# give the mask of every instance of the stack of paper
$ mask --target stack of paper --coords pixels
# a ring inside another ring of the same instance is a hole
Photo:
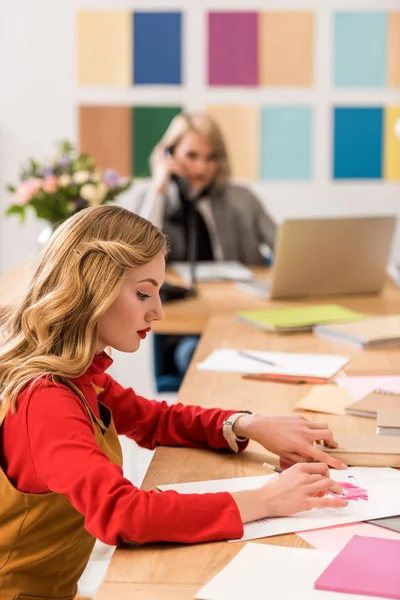
[[[268,331],[276,331],[282,333],[286,333],[311,330],[315,325],[325,323],[342,323],[361,320],[366,317],[361,314],[337,305],[319,305],[315,306],[306,306],[260,311],[245,311],[238,313],[237,318],[241,321],[246,323]]]
[[[371,435],[335,435],[335,439],[339,445],[337,448],[329,449],[328,452],[334,457],[349,465],[358,466],[381,467],[400,467],[400,437]],[[320,446],[321,450],[327,451],[326,447]]]
[[[269,374],[301,376],[328,379],[332,377],[345,366],[349,360],[348,357],[336,355],[313,354],[274,352],[267,352],[252,350],[219,349],[214,351],[202,362],[197,365],[198,370],[251,374]]]
[[[366,348],[387,348],[400,346],[400,315],[390,315],[366,319],[353,323],[326,325],[320,325],[313,328],[316,334],[334,341],[338,341],[359,347]]]

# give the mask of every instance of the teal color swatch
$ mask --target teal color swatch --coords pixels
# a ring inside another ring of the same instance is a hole
[[[312,108],[308,106],[268,106],[262,108],[261,119],[261,179],[266,180],[309,180],[312,175],[312,128],[313,115]]]
[[[386,63],[388,18],[386,12],[364,11],[362,12],[339,12],[335,14],[334,25],[334,83],[336,87],[381,87],[386,85]]]
[[[382,149],[384,112],[382,107],[336,107],[334,111],[334,136],[333,175],[334,179],[380,179],[382,175]]]

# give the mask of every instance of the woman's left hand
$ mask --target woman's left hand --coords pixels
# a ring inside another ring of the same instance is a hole
[[[271,452],[287,460],[295,463],[299,462],[316,461],[325,463],[332,468],[341,469],[348,468],[345,464],[315,446],[315,442],[323,442],[327,447],[336,448],[337,444],[327,423],[313,422],[301,416],[268,417],[263,415],[255,414],[249,415],[245,414],[234,423],[234,433],[240,437],[247,437],[257,442]]]

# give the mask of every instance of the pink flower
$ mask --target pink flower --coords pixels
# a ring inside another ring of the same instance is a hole
[[[21,205],[27,204],[31,199],[38,191],[41,187],[41,180],[36,178],[31,178],[22,182],[18,187],[16,191],[17,198],[16,202]]]
[[[59,186],[57,177],[53,175],[50,176],[45,178],[42,185],[42,189],[47,193],[51,194],[56,192]]]

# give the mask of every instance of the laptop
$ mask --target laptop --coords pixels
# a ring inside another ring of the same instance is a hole
[[[272,284],[259,281],[241,284],[240,288],[251,293],[250,286],[254,286],[254,294],[275,299],[354,294],[376,294],[380,292],[384,282],[396,225],[396,216],[387,216],[344,217],[336,218],[307,218],[286,220],[280,228],[275,253]]]

